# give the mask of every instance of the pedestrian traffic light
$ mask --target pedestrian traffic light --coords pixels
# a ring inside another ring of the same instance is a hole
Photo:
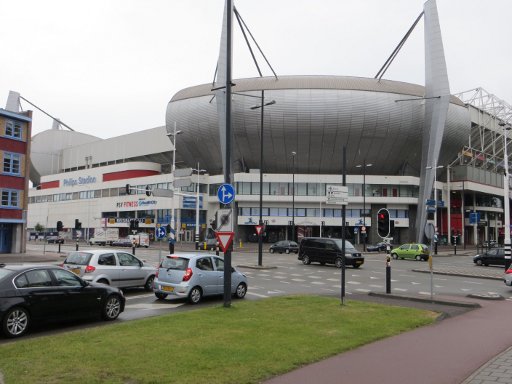
[[[79,230],[82,229],[82,223],[78,220],[80,219],[75,219],[75,230]]]
[[[171,225],[169,224],[167,224],[166,229],[167,233],[170,234],[171,232]]]
[[[126,195],[130,195],[131,191],[130,188],[130,184],[126,184]]]
[[[151,189],[149,185],[147,185],[146,188],[146,196],[148,196],[148,197],[152,195],[152,193]]]
[[[56,228],[58,232],[63,231],[63,225],[62,221],[57,221]]]
[[[390,219],[389,212],[386,208],[382,208],[378,211],[377,216],[377,221],[378,225],[377,229],[378,235],[382,238],[386,238],[389,236],[390,232]]]

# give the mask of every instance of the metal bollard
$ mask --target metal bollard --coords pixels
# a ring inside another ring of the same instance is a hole
[[[454,243],[454,255],[458,254],[457,253],[457,245],[458,244]]]
[[[79,240],[77,237],[76,242],[76,251],[80,250],[79,249]]]
[[[59,241],[58,246],[58,253],[61,253],[61,244]]]
[[[216,255],[219,256],[220,251],[219,244],[217,241],[216,246]]]
[[[386,293],[389,294],[391,293],[391,257],[389,256],[387,256],[386,265]]]

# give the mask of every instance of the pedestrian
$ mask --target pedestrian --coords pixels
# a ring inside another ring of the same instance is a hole
[[[174,247],[175,240],[173,238],[169,237],[168,241],[169,247],[169,253],[171,254],[175,253],[174,252],[175,245]]]

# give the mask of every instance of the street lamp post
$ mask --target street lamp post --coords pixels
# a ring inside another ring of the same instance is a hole
[[[297,153],[294,151],[291,152],[292,156],[292,237],[291,241],[295,241],[295,157]]]
[[[366,167],[370,167],[374,164],[366,164],[366,160],[365,158],[362,165],[356,165],[356,168],[362,168],[363,172],[363,189],[362,193],[363,197],[363,227],[366,227],[366,220],[365,222],[366,214],[366,206],[365,202],[366,190],[366,183],[365,179],[366,175]],[[366,232],[363,237],[363,250],[366,251]]]
[[[173,137],[173,159],[172,163],[173,185],[172,212],[172,216],[170,224],[171,226],[171,230],[169,234],[169,243],[172,244],[172,248],[174,248],[174,244],[176,241],[176,230],[175,226],[176,222],[176,212],[175,201],[176,197],[174,183],[175,185],[175,175],[176,153],[176,143],[177,135],[183,132],[180,130],[176,130],[176,122],[174,122],[174,126],[173,133],[167,134],[168,138]]]
[[[505,122],[500,122],[499,125],[503,128],[504,144],[504,160],[503,158],[505,172],[504,175],[504,227],[504,241],[505,263],[505,270],[507,270],[511,263],[511,255],[512,251],[511,248],[510,225],[510,213],[509,190],[509,172],[508,165],[507,142],[507,131],[511,129],[510,125],[506,126]]]
[[[200,234],[199,227],[199,176],[201,172],[206,172],[206,170],[202,169],[200,169],[199,165],[199,161],[197,164],[197,169],[192,170],[197,172],[196,193],[196,215],[195,236],[195,249],[199,251],[199,232]]]
[[[260,230],[258,236],[258,265],[262,267],[262,258],[263,238],[263,221],[262,217],[263,185],[263,149],[264,115],[264,107],[275,104],[275,100],[272,100],[266,103],[264,101],[264,89],[261,92],[261,105],[251,107],[252,110],[261,109],[260,130],[260,158],[259,181],[260,186],[259,195],[259,222]]]
[[[440,169],[444,167],[443,165],[439,165],[439,167],[436,163],[433,167],[431,166],[427,166],[426,169],[433,169],[434,171],[434,183],[433,187],[434,191],[434,205],[435,209],[434,214],[434,246],[435,244],[434,250],[434,254],[438,255],[437,254],[438,235],[437,222],[437,211],[438,205],[437,194],[437,190],[436,186],[437,182],[437,169]]]

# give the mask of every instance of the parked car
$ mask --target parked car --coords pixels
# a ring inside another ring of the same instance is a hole
[[[59,244],[64,244],[64,239],[62,237],[58,236],[47,236],[46,239],[48,244],[52,243]]]
[[[132,241],[128,238],[123,238],[112,242],[111,245],[114,247],[132,247],[133,245]]]
[[[387,245],[388,244],[384,242],[380,242],[374,245],[368,245],[366,246],[366,250],[369,252],[382,252],[386,251]]]
[[[504,248],[493,248],[476,255],[473,257],[473,261],[476,265],[480,266],[485,265],[483,266],[494,265],[500,265],[505,266],[505,257],[504,259],[505,253]]]
[[[297,254],[299,249],[299,245],[296,242],[288,240],[283,240],[275,243],[270,246],[269,253],[273,253],[277,252],[281,254],[284,252],[288,254],[292,252]]]
[[[497,240],[487,240],[483,242],[482,246],[485,248],[494,248],[499,247],[499,244],[495,241]]]
[[[215,238],[206,238],[204,242],[205,249],[210,250],[216,250],[217,244],[217,239]]]
[[[203,296],[222,295],[224,291],[224,260],[218,256],[207,254],[177,253],[165,257],[160,263],[157,274],[154,281],[154,290],[155,296],[159,299],[164,299],[169,295],[173,295],[179,297],[186,297],[190,303],[195,304],[199,303]],[[237,298],[241,299],[245,297],[248,287],[247,276],[232,267],[231,276],[231,293]]]
[[[308,265],[312,262],[318,262],[322,265],[327,264],[335,264],[336,267],[341,268],[343,264],[342,251],[343,240],[334,238],[311,238],[302,238],[299,248],[298,259],[302,260],[303,264]],[[364,262],[364,258],[360,252],[356,250],[354,246],[349,241],[345,241],[345,264],[358,269]]]
[[[27,265],[22,264],[10,265],[0,264],[0,323],[5,336],[11,338],[24,335],[33,324],[46,321],[70,320],[95,316],[100,316],[105,320],[115,320],[124,309],[125,303],[124,295],[119,289],[101,284],[89,283],[69,271],[54,265]]]
[[[410,259],[423,260],[425,261],[429,259],[430,251],[427,245],[418,243],[407,243],[409,244],[404,244],[397,248],[394,248],[391,252],[391,256],[395,259]]]
[[[504,283],[508,286],[512,286],[512,266],[506,270],[504,278]]]
[[[70,252],[61,266],[73,272],[87,281],[92,282],[97,282],[115,286],[122,288],[135,287],[143,287],[148,291],[152,291],[153,287],[153,281],[156,274],[156,267],[142,261],[133,255],[127,252],[118,250],[104,250],[96,250],[74,251]]]

